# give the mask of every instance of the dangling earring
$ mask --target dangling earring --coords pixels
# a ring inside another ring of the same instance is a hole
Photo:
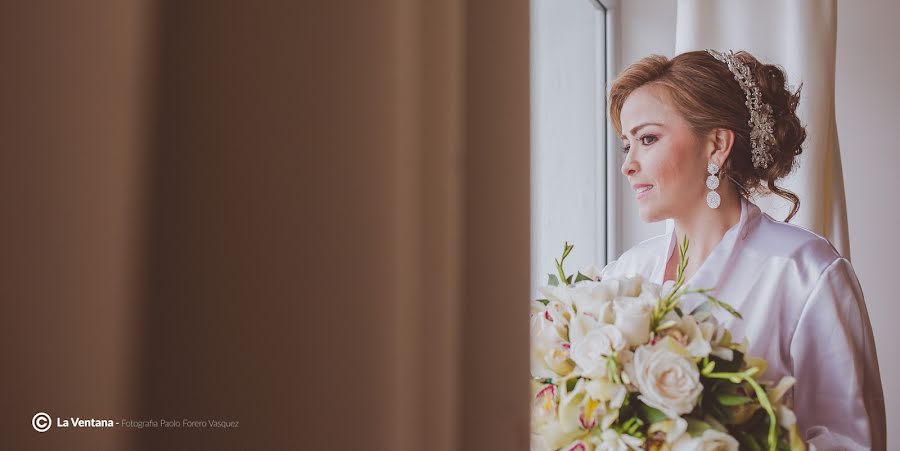
[[[716,175],[720,168],[713,162],[709,162],[708,169],[709,175],[706,180],[706,187],[711,190],[707,194],[706,201],[708,206],[712,209],[718,208],[721,200],[719,195],[715,190],[719,185],[719,179]]]

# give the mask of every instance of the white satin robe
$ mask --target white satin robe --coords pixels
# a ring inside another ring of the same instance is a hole
[[[718,308],[714,313],[740,342],[745,336],[750,342],[749,355],[766,358],[769,365],[763,379],[776,381],[787,375],[795,376],[797,382],[786,396],[792,398],[801,436],[818,450],[884,450],[886,441],[885,407],[873,334],[861,287],[849,261],[840,256],[828,240],[804,228],[775,220],[751,202],[742,198],[741,220],[731,227],[698,270],[686,283],[694,288],[717,288],[712,294],[740,311],[743,321]],[[677,254],[674,230],[639,243],[608,264],[602,271],[603,276],[632,276],[640,274],[658,284],[662,283],[668,256]],[[701,294],[692,294],[684,300],[688,311],[704,300]]]

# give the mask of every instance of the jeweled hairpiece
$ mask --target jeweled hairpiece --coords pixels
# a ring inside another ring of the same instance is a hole
[[[774,123],[771,106],[763,101],[757,84],[752,75],[748,66],[737,58],[731,50],[725,53],[709,49],[705,50],[720,61],[726,63],[743,90],[746,97],[745,103],[749,110],[750,116],[749,124],[751,128],[750,136],[752,151],[752,161],[755,167],[765,169],[773,159],[770,150],[777,144],[773,133]]]

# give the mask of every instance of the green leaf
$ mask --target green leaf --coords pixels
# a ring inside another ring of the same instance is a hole
[[[730,410],[718,403],[713,400],[706,403],[705,407],[706,413],[721,423],[726,424],[730,424],[733,420],[733,416]]]
[[[547,305],[549,304],[549,300],[545,299],[538,299],[537,301],[541,303],[546,306]]]
[[[718,402],[725,406],[737,406],[745,404],[754,401],[754,399],[749,397],[739,395],[729,394],[718,394],[716,395]]]
[[[687,432],[693,437],[701,435],[704,431],[713,428],[710,424],[703,421],[691,418],[687,418],[688,427],[687,428]]]
[[[638,408],[641,415],[646,419],[648,424],[651,424],[659,422],[664,421],[669,417],[661,411],[657,409],[647,405],[641,402],[638,402]]]
[[[746,431],[750,434],[753,434],[763,438],[758,438],[759,443],[766,443],[768,424],[768,416],[764,409],[759,409],[744,423],[739,426],[740,429]]]
[[[582,281],[587,280],[591,281],[594,280],[578,271],[575,280],[576,283]]]
[[[576,378],[571,378],[567,380],[566,381],[566,388],[567,392],[571,392],[575,387],[579,379],[580,378],[574,377]]]
[[[552,274],[549,274],[549,277],[548,284],[555,287],[559,285],[559,280],[556,275]]]
[[[763,448],[753,435],[746,433],[740,433],[738,436],[739,443],[741,444],[741,449],[745,448],[754,451],[763,451]]]
[[[574,244],[570,244],[566,241],[564,244],[564,251],[562,256],[562,260],[564,260],[574,248]]]
[[[683,275],[689,261],[689,259],[686,255],[689,247],[689,240],[687,236],[688,235],[684,235],[681,246],[679,248],[679,263],[676,269],[676,287],[681,285],[677,282],[683,282]]]
[[[570,245],[567,241],[564,244],[564,250],[562,255],[560,259],[555,259],[559,281],[565,281],[567,285],[571,283],[571,276],[566,276],[563,267],[564,262],[567,257],[574,247],[574,245]]]
[[[777,447],[778,451],[792,451],[791,447],[787,440],[781,440],[779,437],[779,441],[777,443]],[[783,430],[779,427],[779,431]]]

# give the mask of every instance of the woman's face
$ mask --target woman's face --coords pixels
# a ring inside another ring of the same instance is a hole
[[[672,218],[677,214],[686,214],[704,204],[706,192],[705,179],[707,162],[700,148],[700,143],[687,122],[670,103],[667,93],[663,88],[645,85],[631,93],[624,103],[620,114],[626,157],[621,169],[627,179],[638,204],[640,215],[643,221],[652,222]],[[650,189],[642,193],[641,185],[651,185]]]

